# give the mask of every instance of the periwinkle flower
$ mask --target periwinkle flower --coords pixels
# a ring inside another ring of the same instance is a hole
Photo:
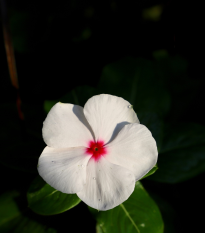
[[[140,124],[136,114],[128,101],[122,98],[106,94],[100,94],[89,99],[83,108],[79,106],[71,104],[58,103],[53,106],[43,124],[43,139],[47,145],[40,156],[38,166],[38,171],[41,177],[50,185],[61,192],[70,194],[75,192],[80,199],[88,205],[99,210],[107,210],[115,207],[128,199],[134,190],[135,186],[135,182],[141,178],[153,168],[157,161],[158,154],[156,143],[151,133],[145,126]]]

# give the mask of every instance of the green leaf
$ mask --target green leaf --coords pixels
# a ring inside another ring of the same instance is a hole
[[[161,182],[172,183],[176,183],[184,181],[189,179],[205,171],[205,128],[204,126],[192,123],[185,123],[176,127],[170,126],[165,130],[166,134],[164,140],[163,146],[159,155],[158,161],[158,165],[160,169],[153,176],[149,177],[149,179]]]
[[[163,82],[159,77],[157,67],[154,62],[139,58],[135,59],[130,57],[127,57],[120,60],[110,64],[104,67],[100,81],[98,87],[101,92],[110,94],[122,97],[127,100],[133,105],[136,112],[154,112],[160,114],[160,116],[164,116],[170,108],[170,95],[166,90],[164,86]]]
[[[157,204],[163,217],[164,223],[164,233],[174,233],[176,232],[175,227],[175,219],[176,213],[171,204],[165,200],[160,196],[156,193],[151,192],[150,195],[154,200]]]
[[[188,112],[190,109],[190,105],[194,105],[194,100],[196,96],[200,86],[203,85],[203,79],[196,79],[190,78],[190,73],[188,69],[189,63],[185,58],[178,55],[172,56],[166,56],[162,57],[157,61],[156,66],[160,72],[159,74],[163,79],[170,92],[171,96],[172,105],[169,114],[169,118],[172,122],[176,122],[183,118],[185,112]]]
[[[106,211],[99,212],[93,208],[89,207],[89,209],[97,221],[97,228],[99,233],[103,232],[110,233],[125,233],[123,232],[130,233],[163,233],[163,229],[164,227],[162,218],[159,209],[155,203],[144,189],[141,183],[137,181],[135,189],[132,195],[128,199],[128,200],[116,207],[110,210]]]
[[[44,110],[47,114],[53,106],[58,102],[60,101],[57,100],[45,100],[44,103]]]
[[[157,163],[145,176],[140,179],[141,180],[153,174],[157,171],[158,168]]]
[[[79,204],[81,200],[78,198],[76,194],[66,194],[54,189],[49,185],[39,176],[33,181],[33,182],[30,187],[27,194],[27,198],[29,207],[35,212],[42,215],[52,215],[62,213],[74,207]]]
[[[20,220],[21,214],[18,208],[18,207],[13,199],[19,196],[19,193],[14,191],[13,192],[7,193],[2,194],[0,197],[0,207],[1,205],[0,212],[0,232],[6,232],[12,229],[18,222]]]
[[[12,9],[9,21],[12,36],[12,40],[13,44],[15,50],[20,53],[29,51],[28,42],[28,36],[29,24],[30,16],[28,12],[22,12]]]
[[[45,100],[44,103],[44,109],[47,114],[50,110],[57,102],[68,103],[79,105],[83,107],[89,98],[90,98],[95,95],[100,94],[101,94],[99,90],[93,87],[87,86],[88,85],[85,85],[77,87],[76,88],[69,92],[65,95],[56,100]]]
[[[158,71],[154,62],[143,59],[136,59],[128,57],[116,62],[110,64],[104,67],[97,89],[89,86],[80,86],[76,88],[64,96],[56,100],[46,100],[44,104],[44,109],[47,113],[54,104],[58,102],[69,103],[78,104],[76,105],[84,106],[84,105],[88,99],[95,95],[104,93],[118,96],[123,98],[129,101],[133,105],[136,112],[153,112],[159,114],[160,116],[164,116],[170,108],[170,96],[164,87],[163,81],[159,79]]]
[[[101,226],[99,225],[101,224],[96,224],[96,233],[104,233]]]
[[[140,123],[144,125],[151,131],[152,135],[156,141],[158,150],[159,153],[162,146],[162,141],[164,133],[164,124],[162,120],[159,116],[159,115],[153,112],[138,112],[138,116]]]
[[[10,192],[8,192],[1,195],[0,198],[0,207],[1,205],[0,212],[0,232],[3,233],[7,233],[11,232],[16,233],[36,233],[34,232],[43,233],[56,233],[56,230],[47,227],[35,221],[30,218],[25,216],[25,210],[24,212],[20,211],[17,204],[16,199],[20,196],[18,192],[14,191]]]

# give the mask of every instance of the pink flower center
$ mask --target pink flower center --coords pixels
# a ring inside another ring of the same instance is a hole
[[[100,156],[104,156],[107,152],[106,148],[104,146],[104,141],[96,141],[98,142],[93,141],[89,141],[88,145],[90,146],[87,148],[86,149],[86,153],[93,156],[91,157],[96,161],[97,161],[102,157]]]

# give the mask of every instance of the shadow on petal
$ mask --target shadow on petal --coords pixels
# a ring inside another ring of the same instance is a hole
[[[117,135],[121,130],[124,126],[130,124],[129,122],[125,121],[122,122],[117,124],[110,139],[106,144],[108,144],[112,141],[114,140]]]
[[[74,105],[72,111],[73,109],[73,112],[79,120],[79,121],[83,123],[87,129],[91,132],[93,138],[95,141],[95,136],[93,131],[90,125],[85,117],[85,116],[83,112],[83,108],[78,108],[80,107],[78,105]],[[82,111],[80,110],[82,109]]]

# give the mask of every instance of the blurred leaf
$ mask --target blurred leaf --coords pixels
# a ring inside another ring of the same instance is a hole
[[[44,103],[44,110],[47,114],[53,106],[58,102],[60,101],[50,100],[45,100]]]
[[[21,214],[18,208],[18,207],[13,199],[19,196],[19,193],[14,191],[15,192],[5,193],[0,196],[0,207],[1,205],[0,212],[0,232],[6,232],[12,229],[19,221],[21,217]]]
[[[75,36],[71,39],[75,42],[81,42],[81,41],[89,39],[91,37],[92,33],[91,29],[88,27],[87,27],[83,29],[79,36]]]
[[[22,103],[22,108],[25,118],[25,126],[26,130],[29,134],[33,136],[37,139],[40,139],[41,143],[43,141],[42,132],[43,120],[44,122],[45,117],[45,113],[43,107],[43,102],[42,104],[36,103],[37,104],[31,103],[33,104]],[[42,148],[43,150],[45,143]]]
[[[157,171],[158,168],[157,163],[145,176],[140,179],[141,180],[153,174]]]
[[[104,233],[99,223],[98,225],[97,223],[96,228],[96,233]]]
[[[118,233],[122,232],[131,233],[163,233],[163,229],[164,227],[162,218],[159,209],[155,203],[144,189],[140,182],[137,182],[135,189],[133,193],[129,198],[129,199],[120,205],[110,210],[106,211],[99,212],[93,208],[89,207],[89,209],[96,219],[97,221],[97,228],[99,233],[103,232],[112,233]]]
[[[138,116],[140,123],[144,125],[151,131],[152,135],[156,141],[157,145],[158,151],[160,151],[162,145],[162,141],[164,132],[164,124],[163,122],[157,114],[153,112],[138,112]]]
[[[142,16],[144,20],[159,21],[162,13],[163,11],[163,6],[161,5],[157,5],[153,6],[149,8],[143,9],[142,14]]]
[[[157,60],[163,59],[168,57],[168,53],[167,50],[163,49],[159,50],[157,50],[153,51],[152,56],[153,54],[153,57]]]
[[[185,78],[184,74],[185,76],[188,66],[188,61],[184,58],[179,55],[175,55],[177,56],[169,56],[164,59],[164,61],[161,61],[161,64],[163,64],[161,68],[165,71],[168,76],[168,72],[169,74],[169,78],[175,79],[173,80],[176,81],[177,81],[177,79],[180,75],[181,77],[179,81],[178,79],[179,83]],[[176,87],[174,88],[180,88],[176,86],[178,85],[172,85]],[[186,86],[186,83],[183,84]]]
[[[58,102],[75,104],[84,107],[84,106],[88,99],[95,95],[100,94],[101,94],[98,89],[85,85],[83,86],[81,86],[77,87],[65,95],[61,97],[57,100],[45,100],[44,105],[44,109],[47,114],[53,106],[54,105]]]
[[[79,204],[81,200],[78,198],[76,194],[66,194],[54,189],[49,185],[39,176],[32,182],[32,183],[28,191],[27,196],[28,204],[31,209],[35,212],[42,215],[52,215],[62,213],[74,207]]]
[[[0,118],[1,122],[3,122],[0,134],[0,137],[2,145],[1,149],[2,149],[0,156],[0,163],[1,163],[8,167],[26,172],[33,173],[37,173],[36,165],[38,161],[38,157],[39,157],[45,145],[41,137],[40,139],[34,134],[38,135],[38,132],[29,131],[22,122],[19,121],[15,104],[1,104],[0,113]]]
[[[36,164],[37,166],[38,159],[44,147],[43,142],[41,144],[40,142],[36,143],[35,141],[25,142],[23,142],[16,140],[16,143],[9,146],[7,148],[0,156],[0,162],[6,166],[10,168],[11,168],[22,171],[32,173],[37,173]],[[7,144],[9,144],[8,141]]]
[[[180,123],[182,124],[176,126],[168,125],[167,125],[165,137],[163,142],[163,146],[161,152],[163,153],[179,149],[196,146],[199,145],[203,145],[205,142],[205,126],[195,123],[190,123],[192,122],[188,123]]]
[[[151,196],[157,204],[159,208],[162,215],[163,221],[164,219],[164,233],[175,233],[176,231],[174,226],[175,221],[176,213],[171,204],[166,201],[167,200],[162,199],[162,197],[155,193],[150,193]]]
[[[164,116],[170,108],[170,96],[164,87],[163,81],[159,78],[157,67],[154,62],[147,60],[138,58],[138,59],[128,57],[115,62],[110,64],[106,66],[103,70],[101,78],[98,86],[99,90],[103,93],[107,93],[121,97],[127,100],[133,105],[136,112],[153,112],[157,113],[161,116]]]
[[[202,84],[202,80],[193,79],[189,77],[191,72],[188,72],[188,61],[184,58],[178,55],[174,56],[166,56],[166,54],[163,55],[163,51],[158,50],[153,53],[154,58],[157,60],[156,65],[158,72],[158,76],[163,79],[171,95],[172,105],[169,114],[169,118],[173,123],[173,121],[178,122],[179,117],[183,117],[180,120],[184,118],[183,116],[185,111],[189,112],[190,108],[190,104],[194,104],[193,102],[199,88]]]
[[[175,183],[183,181],[195,176],[205,171],[205,128],[204,126],[192,123],[185,123],[175,127],[169,126],[165,131],[166,133],[160,155],[159,154],[158,164],[159,168],[158,172],[148,178],[156,181],[170,183]]]
[[[15,200],[15,198],[19,197],[19,193],[15,191],[11,192],[5,193],[0,196],[0,207],[1,205],[0,212],[0,232],[3,233],[11,232],[16,233],[36,233],[34,232],[43,233],[53,233],[57,232],[54,229],[48,228],[29,218],[25,216],[24,217],[24,213],[20,211],[17,204]]]
[[[44,104],[44,109],[47,113],[54,104],[58,102],[77,104],[77,105],[84,106],[88,99],[95,95],[104,93],[118,96],[123,98],[129,101],[134,107],[136,112],[153,112],[162,116],[166,114],[170,107],[170,97],[169,93],[165,90],[163,82],[159,77],[157,69],[156,71],[156,66],[154,62],[143,59],[136,59],[128,57],[116,62],[110,64],[104,67],[100,81],[97,89],[89,86],[81,86],[76,88],[64,96],[56,100],[51,100],[53,101],[46,100]]]
[[[10,13],[10,20],[9,20],[12,37],[12,40],[14,48],[17,52],[27,52],[29,51],[28,44],[28,34],[29,26],[28,22],[30,19],[29,13],[28,12],[24,12],[18,11],[13,9]]]
[[[83,107],[84,107],[85,103],[87,102],[89,98],[94,97],[92,96],[102,94],[99,89],[89,86],[85,85],[84,86],[80,86],[74,89],[72,93],[73,99],[74,99],[74,103],[79,105]]]

